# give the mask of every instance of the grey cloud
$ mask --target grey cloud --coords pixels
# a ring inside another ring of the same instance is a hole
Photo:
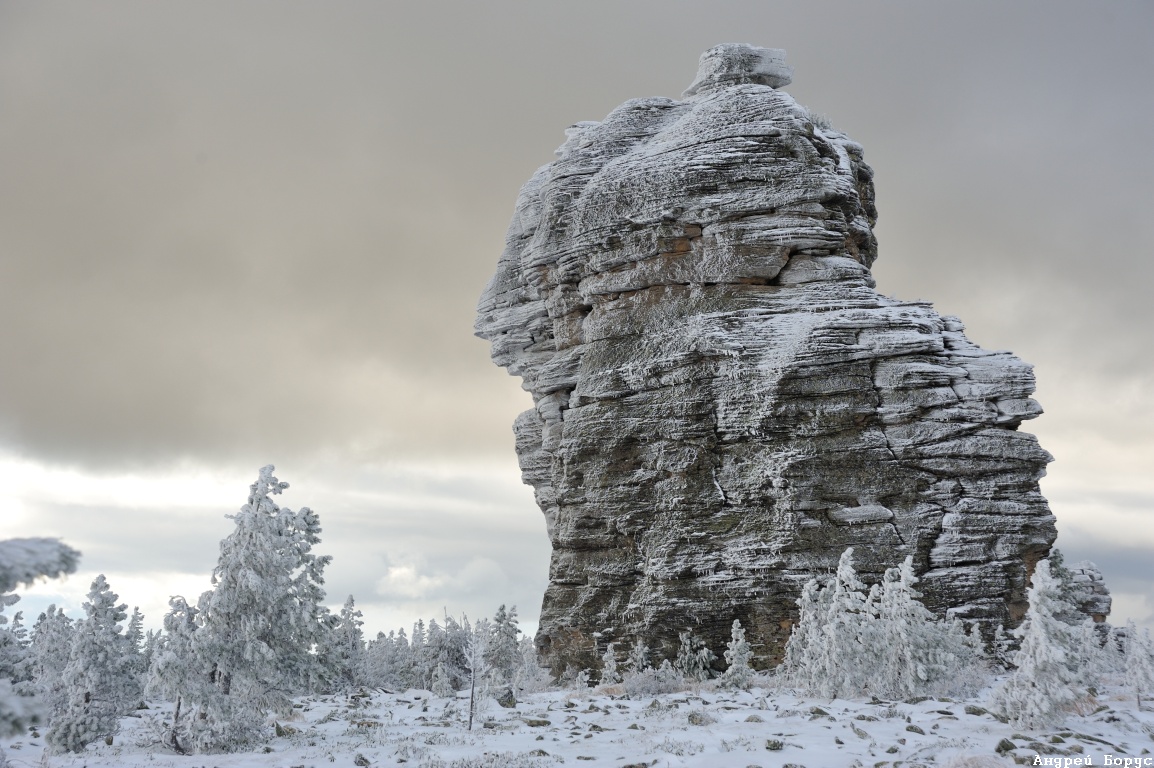
[[[763,3],[610,3],[573,4],[265,3],[170,6],[124,2],[96,8],[6,4],[0,12],[0,98],[7,107],[0,131],[0,224],[6,254],[0,265],[0,442],[40,460],[110,466],[181,460],[250,464],[337,454],[370,461],[397,455],[507,455],[510,421],[528,398],[487,360],[486,345],[470,336],[474,302],[495,263],[517,188],[551,153],[572,121],[600,118],[627,97],[678,94],[692,79],[699,51],[727,39],[784,47],[797,71],[789,92],[862,142],[878,176],[881,254],[876,270],[881,289],[906,298],[921,297],[961,316],[981,344],[1014,349],[1054,382],[1081,377],[1099,389],[1152,376],[1149,248],[1154,107],[1142,97],[1154,55],[1146,39],[1154,14],[1148,4],[1005,3],[782,6]]]

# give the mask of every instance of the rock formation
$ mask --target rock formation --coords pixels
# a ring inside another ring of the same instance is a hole
[[[1035,561],[1047,555],[1057,531],[1037,483],[1051,457],[1018,424],[1039,414],[1031,367],[1007,352],[987,352],[968,341],[957,318],[939,316],[928,303],[893,300],[876,292],[869,268],[877,255],[873,178],[859,145],[777,89],[791,82],[783,51],[725,44],[704,53],[698,77],[681,99],[631,99],[600,121],[576,124],[552,163],[539,169],[521,190],[498,269],[480,301],[476,333],[492,343],[492,360],[522,378],[536,405],[515,420],[516,448],[523,473],[545,515],[553,552],[537,644],[552,669],[592,667],[605,642],[645,637],[657,658],[673,656],[680,630],[691,629],[720,654],[735,617],[746,627],[763,666],[780,658],[803,582],[834,567],[844,548],[854,545],[858,568],[868,580],[912,554],[928,607],[938,612],[1014,625],[1025,612],[1025,584]]]

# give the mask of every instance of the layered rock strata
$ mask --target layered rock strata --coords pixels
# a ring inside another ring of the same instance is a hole
[[[605,642],[644,638],[658,658],[672,656],[684,628],[706,639],[720,656],[734,618],[742,620],[764,666],[780,658],[803,582],[833,568],[845,547],[856,547],[856,564],[868,580],[912,554],[928,606],[938,612],[1014,625],[1024,613],[1027,576],[1056,538],[1054,520],[1037,484],[1051,458],[1018,424],[1039,414],[1031,367],[1009,353],[982,350],[967,339],[957,318],[939,316],[928,303],[893,300],[878,293],[869,269],[877,254],[873,176],[859,145],[777,89],[791,81],[782,51],[727,44],[704,53],[698,77],[681,100],[652,98],[627,101],[601,121],[576,124],[552,163],[539,169],[521,190],[497,271],[480,300],[476,332],[492,344],[492,360],[523,380],[536,405],[514,422],[521,469],[545,516],[553,552],[537,644],[552,669],[595,667]]]

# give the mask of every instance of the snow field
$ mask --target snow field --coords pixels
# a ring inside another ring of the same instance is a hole
[[[255,768],[321,768],[325,766],[411,766],[415,768],[541,768],[558,765],[711,768],[797,768],[916,768],[921,765],[954,768],[1024,764],[1107,765],[1110,760],[1154,758],[1154,710],[1137,710],[1134,697],[1117,688],[1083,702],[1055,728],[1022,732],[985,711],[990,688],[971,701],[930,699],[901,702],[806,698],[764,686],[736,692],[705,682],[679,692],[635,699],[624,698],[618,685],[586,691],[556,690],[528,695],[513,708],[502,708],[489,698],[481,706],[472,731],[466,730],[468,711],[467,691],[450,698],[415,689],[398,694],[378,689],[343,695],[295,698],[291,717],[268,721],[268,742],[247,753],[180,756],[163,746],[164,722],[172,713],[167,703],[123,718],[111,745],[99,741],[80,754],[49,756],[39,730],[2,742],[12,765],[51,768]]]

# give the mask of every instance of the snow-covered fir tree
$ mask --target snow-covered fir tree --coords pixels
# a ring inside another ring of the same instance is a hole
[[[68,700],[67,688],[64,683],[63,672],[69,661],[74,635],[73,621],[52,603],[38,618],[32,629],[29,653],[31,685],[33,691],[42,703],[46,719],[50,722],[64,710]]]
[[[1142,694],[1154,695],[1154,644],[1151,640],[1149,630],[1145,628],[1139,629],[1131,619],[1127,625],[1124,667],[1127,681],[1135,695],[1138,708],[1142,708]]]
[[[534,693],[546,690],[553,682],[551,675],[539,664],[537,649],[532,637],[523,637],[519,643],[519,661],[514,680],[514,688],[523,693]]]
[[[637,637],[631,647],[626,664],[631,674],[638,674],[647,669],[651,669],[650,658],[651,650],[641,637]]]
[[[501,683],[509,684],[513,682],[520,661],[519,636],[521,632],[518,625],[516,605],[507,610],[503,603],[495,613],[492,623],[492,636],[489,647],[489,662]]]
[[[336,670],[338,684],[346,688],[364,684],[366,680],[366,668],[365,645],[362,629],[363,623],[361,610],[356,609],[353,595],[349,595],[338,616],[336,624],[329,636],[329,644],[319,651],[329,657],[329,665]]]
[[[280,507],[271,499],[289,486],[273,476],[274,466],[261,468],[257,481],[251,486],[248,503],[234,516],[235,530],[221,542],[219,561],[213,573],[213,589],[203,594],[197,604],[199,628],[194,635],[194,653],[211,669],[212,695],[198,698],[200,691],[189,691],[185,698],[198,707],[198,730],[193,743],[197,751],[236,749],[258,738],[265,711],[288,711],[291,697],[331,674],[313,649],[327,644],[332,619],[324,607],[323,570],[332,558],[312,553],[321,533],[318,516],[305,506],[298,511]]]
[[[27,629],[23,625],[22,612],[16,612],[10,621],[2,613],[5,600],[9,601],[6,605],[13,605],[18,599],[18,595],[0,596],[0,680],[6,680],[16,684],[29,681],[30,675],[30,653]]]
[[[621,682],[622,677],[618,669],[617,658],[615,643],[609,642],[606,647],[606,650],[602,657],[602,664],[600,678],[601,685],[611,685]]]
[[[125,640],[132,662],[132,666],[140,672],[144,672],[148,669],[144,664],[143,652],[144,634],[143,624],[144,618],[138,607],[134,607],[125,630]]]
[[[134,705],[139,694],[139,682],[132,666],[133,662],[121,623],[127,618],[126,605],[117,603],[118,596],[110,588],[102,573],[93,581],[84,606],[85,618],[76,623],[68,664],[62,674],[68,702],[65,708],[54,720],[45,738],[54,752],[81,752],[87,744],[100,739],[110,739],[117,730],[119,718]]]
[[[958,621],[939,621],[918,599],[922,595],[914,589],[918,579],[913,571],[912,557],[907,557],[900,567],[886,570],[877,603],[875,631],[862,637],[864,653],[875,655],[877,662],[871,666],[865,687],[874,694],[892,698],[902,698],[939,692],[938,688],[958,680],[963,672],[979,664],[981,659],[976,647],[979,636],[968,637]],[[866,615],[875,615],[873,611],[867,611]]]
[[[816,579],[810,580],[803,589],[799,604],[799,619],[787,644],[785,660],[781,672],[788,684],[828,698],[857,694],[865,685],[868,668],[877,661],[868,657],[863,645],[872,645],[872,636],[875,631],[876,605],[872,604],[853,566],[853,548],[847,548],[840,557],[836,574],[823,584]]]
[[[866,693],[894,698],[940,693],[976,680],[980,671],[979,635],[968,636],[959,621],[939,621],[919,600],[911,558],[885,572],[882,583],[869,588],[856,576],[850,547],[842,554],[836,575],[823,585],[816,578],[806,584],[799,600],[799,618],[789,639],[780,673],[787,684],[824,697],[850,696]]]
[[[680,645],[676,659],[673,663],[673,667],[687,680],[696,680],[700,681],[708,679],[710,675],[710,667],[716,656],[705,646],[705,641],[687,630],[679,634]]]
[[[1078,684],[1083,687],[1095,691],[1110,677],[1120,670],[1115,656],[1109,647],[1110,636],[1108,630],[1103,632],[1091,618],[1087,617],[1073,629],[1075,653],[1073,659],[1073,665],[1078,676]]]
[[[488,651],[492,633],[490,622],[486,619],[479,620],[475,626],[470,628],[466,618],[461,624],[466,633],[466,642],[464,650],[465,672],[468,677],[469,691],[468,730],[472,729],[474,718],[479,709],[479,704],[488,694],[488,685],[492,669],[488,661]]]
[[[724,654],[727,667],[721,678],[724,685],[730,687],[744,689],[748,687],[752,679],[753,671],[750,665],[752,657],[752,648],[746,639],[745,632],[741,625],[740,620],[735,619],[731,628],[731,639]]]
[[[0,631],[8,631],[1,626],[7,622],[2,610],[18,601],[18,597],[12,593],[19,585],[30,585],[41,577],[55,577],[74,572],[80,556],[79,552],[55,539],[45,538],[25,538],[0,541]],[[0,675],[0,738],[18,733],[43,716],[43,706],[36,696],[35,685],[21,685],[18,691],[15,680]],[[0,767],[8,763],[5,754],[0,748]],[[23,670],[16,673],[22,677],[26,674]],[[22,663],[29,661],[26,655]]]
[[[1022,727],[1040,727],[1050,723],[1063,711],[1085,693],[1077,688],[1078,674],[1075,666],[1078,654],[1074,631],[1059,617],[1068,607],[1061,594],[1061,583],[1052,575],[1048,560],[1042,560],[1036,565],[1027,595],[1029,608],[1023,622],[1013,633],[1020,639],[1020,646],[1012,661],[1016,670],[994,693],[995,706],[1014,723]]]
[[[169,599],[170,610],[162,620],[165,631],[164,642],[154,652],[146,691],[151,695],[160,695],[174,702],[174,710],[166,735],[166,744],[179,754],[187,754],[190,749],[192,724],[189,702],[203,702],[211,699],[216,692],[211,682],[212,669],[196,652],[194,637],[199,628],[196,608],[189,605],[183,597],[175,596]]]

